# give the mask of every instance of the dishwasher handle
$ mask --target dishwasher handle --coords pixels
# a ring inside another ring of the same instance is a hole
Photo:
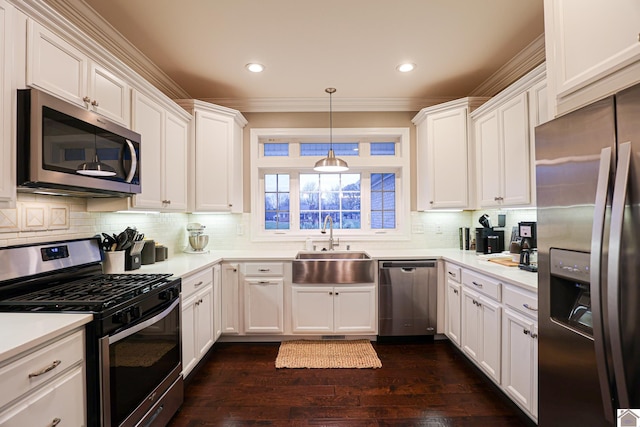
[[[400,268],[404,271],[412,271],[417,268],[436,268],[437,264],[436,260],[407,260],[405,261],[380,261],[380,268],[383,269]]]

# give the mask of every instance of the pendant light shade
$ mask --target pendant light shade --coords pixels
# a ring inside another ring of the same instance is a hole
[[[85,162],[79,165],[76,170],[76,173],[86,176],[93,176],[97,177],[116,176],[116,170],[108,164],[101,162],[98,157],[97,140],[95,133],[94,134],[94,147],[95,151],[94,160],[91,162]]]
[[[96,154],[93,162],[86,162],[79,165],[76,171],[76,173],[87,176],[97,176],[101,177],[108,176],[115,176],[116,172],[114,168],[109,165],[99,161],[97,154]]]
[[[330,98],[330,148],[326,158],[321,159],[315,163],[314,170],[321,172],[340,172],[345,171],[349,169],[347,164],[344,160],[335,157],[332,145],[332,94],[336,92],[336,88],[328,88],[324,91],[329,94]]]

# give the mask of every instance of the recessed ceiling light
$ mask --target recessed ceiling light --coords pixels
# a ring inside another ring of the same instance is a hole
[[[247,63],[245,67],[250,71],[255,73],[259,73],[263,71],[265,67],[264,66],[264,65],[257,63]]]
[[[404,63],[399,65],[395,68],[400,72],[404,72],[402,73],[409,72],[415,69],[416,65],[412,63]]]

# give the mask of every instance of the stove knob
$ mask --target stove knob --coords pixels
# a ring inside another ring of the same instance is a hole
[[[132,318],[130,310],[124,310],[122,311],[117,313],[113,315],[114,322],[123,324],[125,325],[131,322]]]
[[[135,306],[130,309],[132,319],[139,319],[141,316],[141,310],[139,306]]]

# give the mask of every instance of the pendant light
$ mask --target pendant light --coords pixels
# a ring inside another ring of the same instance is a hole
[[[91,162],[85,162],[79,165],[76,170],[76,173],[86,176],[100,177],[115,176],[116,172],[114,168],[107,164],[100,161],[98,157],[97,142],[97,138],[94,132],[94,143],[95,151],[94,160]]]
[[[340,158],[336,158],[332,146],[332,94],[336,92],[336,88],[328,88],[324,91],[329,94],[330,98],[330,148],[326,158],[324,158],[316,162],[314,168],[315,171],[324,172],[340,172],[348,170],[348,166],[346,162]]]

